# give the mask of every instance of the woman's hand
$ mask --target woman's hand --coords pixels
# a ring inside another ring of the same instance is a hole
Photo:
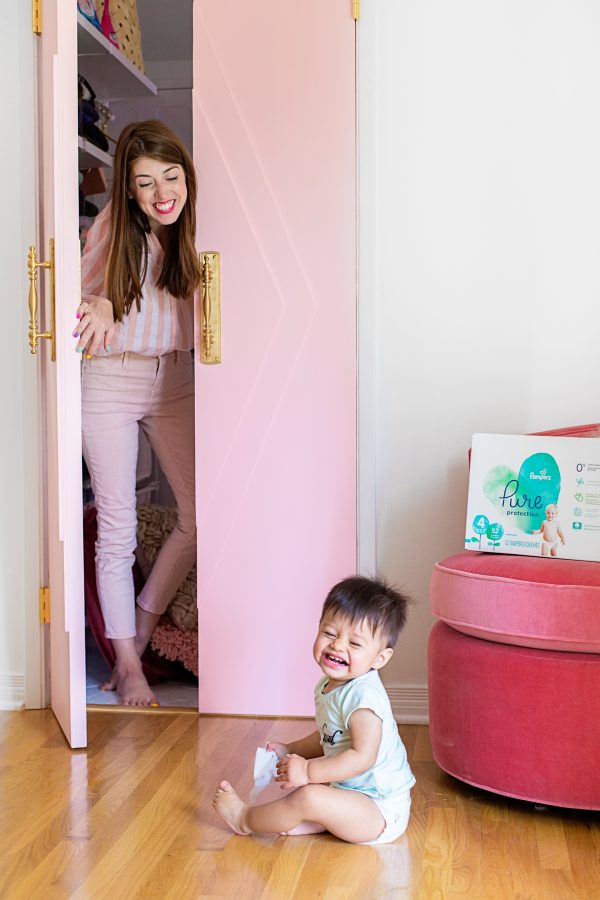
[[[310,783],[308,772],[308,767],[309,761],[295,754],[288,754],[277,764],[277,776],[274,781],[282,783],[281,788],[296,788]]]
[[[107,298],[95,295],[86,295],[77,309],[77,316],[79,321],[72,336],[79,338],[76,348],[77,352],[82,352],[90,357],[94,355],[103,342],[106,353],[110,351],[110,346],[114,335],[115,325],[112,302]]]
[[[288,745],[278,742],[268,742],[266,745],[266,750],[275,752],[278,759],[279,760],[283,759],[289,752]]]

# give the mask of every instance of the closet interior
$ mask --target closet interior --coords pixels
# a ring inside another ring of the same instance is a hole
[[[130,122],[153,118],[162,120],[177,133],[192,154],[192,0],[106,0],[71,0],[77,6],[78,56],[78,113],[79,231],[82,251],[89,228],[110,197],[112,178],[112,156],[119,133]],[[155,633],[144,659],[145,671],[161,706],[198,708],[196,575],[195,567],[172,600]],[[137,475],[138,524],[138,549],[133,573],[139,589],[155,556],[175,521],[174,498],[147,440],[141,431]],[[117,693],[99,690],[99,684],[109,676],[112,657],[111,644],[105,637],[97,593],[94,562],[95,508],[90,478],[83,462],[84,506],[84,567],[85,571],[87,704],[119,705]]]

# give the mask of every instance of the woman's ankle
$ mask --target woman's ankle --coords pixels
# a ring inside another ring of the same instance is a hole
[[[139,673],[142,673],[142,666],[140,658],[136,655],[137,659],[129,659],[117,661],[115,668],[116,673],[118,677]]]
[[[136,649],[135,638],[128,638],[126,639],[113,639],[112,641],[116,656],[115,669],[117,673],[121,676],[127,673],[141,672],[141,664],[140,657]]]
[[[151,613],[137,605],[136,610],[136,632],[135,645],[139,656],[141,657],[149,643],[153,633],[160,619],[160,614]]]

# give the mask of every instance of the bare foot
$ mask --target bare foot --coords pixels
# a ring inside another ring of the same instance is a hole
[[[251,833],[249,829],[245,827],[244,820],[247,806],[227,781],[222,781],[214,796],[213,803],[213,807],[217,813],[233,831],[240,835],[247,835]]]
[[[282,835],[291,836],[319,833],[325,832],[326,830],[321,824],[314,822],[310,822],[303,822],[288,831],[280,832]]]
[[[117,680],[116,689],[120,695],[123,705],[136,706],[159,706],[156,698],[140,668],[116,673]]]

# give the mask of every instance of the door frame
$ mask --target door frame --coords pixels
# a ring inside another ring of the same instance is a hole
[[[376,125],[376,109],[372,93],[376,83],[376,72],[361,63],[367,58],[366,50],[372,41],[371,32],[377,23],[375,7],[367,17],[358,20],[356,30],[356,158],[357,184],[356,210],[357,246],[357,527],[357,546],[358,572],[370,577],[377,573],[377,485],[376,472],[377,452],[376,403],[376,337],[375,298],[378,294],[377,234],[362,224],[374,221],[371,212],[376,194],[376,166],[373,158],[373,143],[360,138],[373,133]]]
[[[17,576],[17,600],[22,606],[22,633],[10,636],[23,647],[23,682],[14,684],[13,697],[27,708],[42,708],[47,705],[49,696],[46,651],[48,626],[40,625],[39,590],[44,583],[44,540],[45,522],[41,467],[45,458],[43,441],[40,361],[31,355],[28,344],[28,297],[27,254],[30,244],[39,244],[39,175],[37,71],[37,39],[32,30],[31,7],[27,4],[14,2],[8,22],[10,43],[17,48],[18,68],[15,74],[18,86],[19,126],[16,140],[19,158],[17,162],[19,207],[18,227],[11,234],[8,249],[10,261],[8,268],[9,292],[19,309],[20,319],[16,333],[11,335],[6,347],[21,403],[20,416],[14,437],[19,447],[22,464],[16,474],[19,491],[23,500],[21,541],[22,545],[22,567]]]

